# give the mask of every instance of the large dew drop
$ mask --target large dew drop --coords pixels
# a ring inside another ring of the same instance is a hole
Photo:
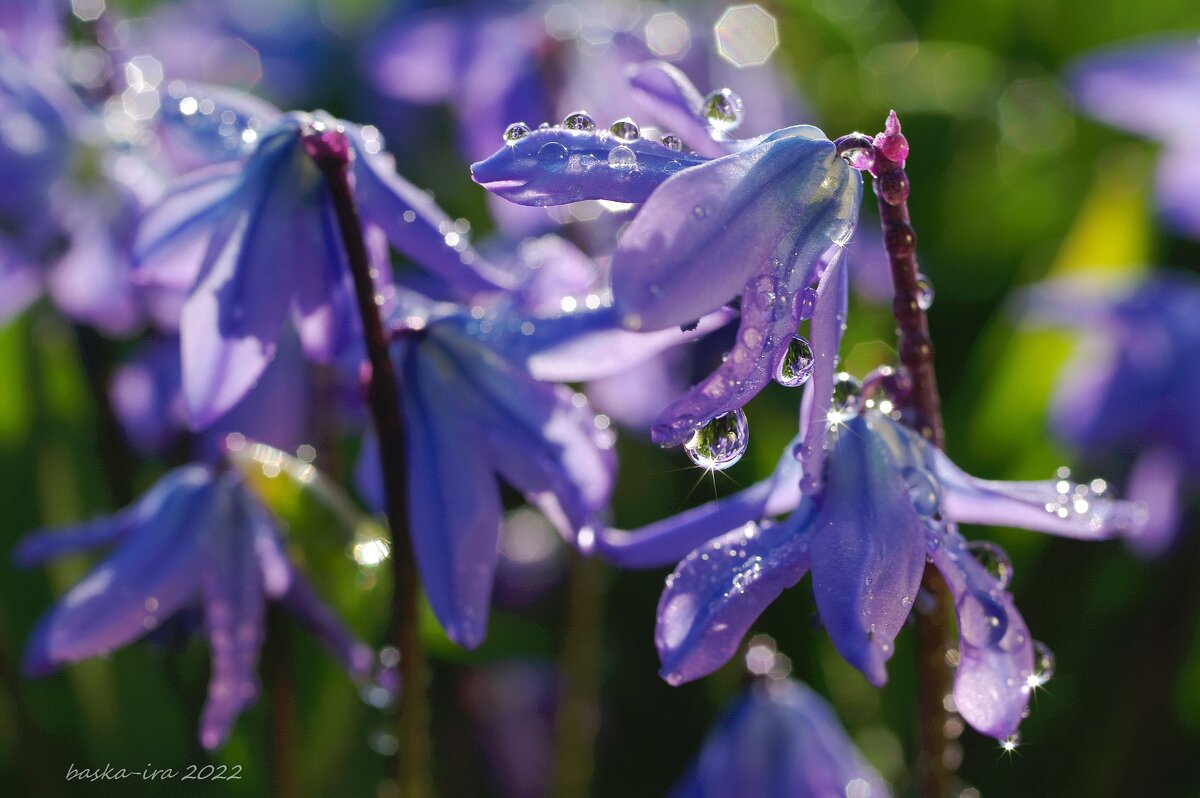
[[[714,128],[720,131],[727,132],[736,129],[742,122],[744,113],[742,99],[728,87],[713,92],[706,97],[704,105],[704,114],[709,124]]]
[[[696,465],[709,470],[724,470],[736,464],[744,454],[749,443],[748,422],[741,408],[714,418],[695,431],[684,447],[689,457]]]
[[[967,544],[967,549],[977,562],[982,566],[1001,589],[1007,588],[1012,578],[1013,568],[1010,558],[1004,550],[995,544],[988,541],[972,541]]]
[[[860,382],[847,372],[841,372],[836,375],[833,387],[832,403],[829,413],[831,422],[845,421],[857,415],[859,411],[862,388]]]
[[[508,144],[513,144],[519,140],[524,138],[530,134],[530,128],[525,124],[521,122],[517,122],[509,125],[505,130],[503,134],[503,141]]]
[[[673,151],[678,152],[682,151],[683,143],[680,137],[670,133],[668,133],[661,136],[660,141],[664,146]]]
[[[796,335],[789,344],[785,353],[779,364],[775,377],[777,382],[786,387],[798,387],[806,383],[812,375],[815,359],[810,345],[806,339]]]
[[[610,128],[610,133],[617,139],[624,142],[631,142],[640,138],[640,130],[637,124],[631,118],[627,117],[613,123]]]
[[[585,111],[577,111],[566,116],[562,124],[563,127],[571,130],[588,131],[594,130],[596,126],[592,117]]]
[[[609,153],[607,158],[609,167],[620,170],[631,170],[635,168],[637,164],[637,157],[635,152],[627,146],[621,145],[612,149]]]

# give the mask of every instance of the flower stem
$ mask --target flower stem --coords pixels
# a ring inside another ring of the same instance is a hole
[[[838,140],[839,153],[872,174],[894,289],[893,310],[897,323],[899,357],[910,379],[909,404],[917,431],[938,448],[944,448],[944,435],[934,362],[934,350],[924,309],[920,302],[920,272],[916,256],[916,238],[907,206],[910,183],[903,167],[909,149],[894,112],[890,113],[884,132],[872,139],[856,133]],[[927,563],[921,587],[931,600],[922,602],[928,610],[916,612],[918,713],[919,721],[916,767],[917,792],[924,798],[942,798],[951,794],[955,779],[952,772],[958,765],[959,755],[943,729],[951,714],[944,701],[952,690],[952,674],[945,654],[956,647],[953,597],[937,570]]]
[[[594,747],[600,719],[599,699],[603,642],[603,609],[606,566],[598,560],[572,552],[568,586],[567,623],[563,646],[559,696],[555,721],[556,741],[551,785],[548,795],[555,798],[591,795],[591,783],[595,767]]]
[[[401,684],[395,731],[400,745],[394,762],[395,778],[402,798],[428,798],[432,793],[428,691],[429,669],[419,632],[419,584],[413,548],[406,521],[405,437],[396,374],[389,352],[389,338],[380,315],[375,286],[351,182],[350,167],[353,153],[344,131],[315,126],[304,138],[304,145],[322,173],[330,191],[355,288],[370,368],[366,392],[378,439],[385,495],[385,507],[392,535],[393,597],[393,641],[400,654],[399,672]]]

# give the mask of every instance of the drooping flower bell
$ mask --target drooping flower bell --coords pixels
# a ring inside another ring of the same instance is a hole
[[[111,545],[116,550],[62,597],[40,620],[27,645],[23,669],[32,676],[46,675],[66,664],[104,654],[139,639],[180,613],[199,608],[212,654],[212,674],[200,724],[200,741],[208,750],[224,742],[239,714],[254,703],[260,689],[256,669],[263,640],[267,600],[278,600],[325,643],[330,652],[356,680],[369,677],[372,667],[372,651],[348,632],[286,556],[276,523],[233,470],[218,474],[205,465],[188,465],[170,472],[136,503],[117,514],[58,531],[36,533],[17,544],[16,558],[21,565],[30,566],[67,553]]]
[[[611,261],[613,305],[626,327],[643,331],[685,326],[733,301],[739,303],[741,320],[734,348],[716,371],[664,410],[651,435],[661,445],[684,444],[711,421],[736,412],[774,377],[793,385],[804,383],[809,373],[822,374],[822,384],[831,382],[844,317],[847,287],[842,253],[855,227],[861,195],[861,180],[818,129],[805,126],[790,127],[746,142],[724,136],[715,121],[724,112],[694,105],[695,89],[668,66],[650,64],[634,75],[668,75],[658,95],[669,98],[676,115],[691,114],[712,139],[704,148],[724,155],[712,158],[685,151],[678,136],[649,141],[631,120],[619,120],[605,131],[590,119],[566,118],[561,125],[535,129],[516,123],[506,132],[506,144],[496,154],[472,167],[473,178],[491,191],[521,204],[553,205],[588,199],[643,203],[621,236]],[[814,330],[829,330],[809,357],[807,341],[795,342],[800,322],[811,317]],[[814,363],[814,370],[792,368],[799,356]]]
[[[462,297],[499,288],[504,275],[481,261],[449,218],[424,194],[397,176],[376,132],[317,114],[288,113],[239,131],[241,139],[252,143],[246,156],[187,174],[145,218],[136,243],[137,279],[142,283],[187,293],[180,325],[184,400],[192,426],[200,429],[228,410],[251,388],[275,354],[277,342],[290,317],[308,358],[327,363],[358,340],[356,306],[341,235],[328,189],[309,152],[338,150],[350,163],[357,201],[366,227],[383,231],[391,244]],[[163,118],[197,136],[228,137],[227,126],[191,122],[198,116],[231,113],[234,120],[254,116],[220,105],[201,88],[172,99],[173,107]],[[228,105],[239,102],[236,94],[227,91],[214,96]],[[254,113],[261,115],[261,103],[253,102]]]
[[[757,680],[726,710],[704,742],[704,747],[688,772],[669,794],[670,798],[830,798],[834,796],[885,798],[891,794],[887,784],[863,757],[844,730],[830,706],[810,688],[793,679],[767,678]]]
[[[961,633],[954,694],[959,712],[979,731],[1004,739],[1016,731],[1032,690],[1043,676],[1036,647],[1006,589],[1012,570],[1001,552],[989,544],[969,544],[957,531],[958,522],[1017,526],[1084,540],[1139,534],[1145,518],[1140,506],[1110,498],[1106,490],[1057,479],[1044,482],[998,482],[974,479],[961,471],[940,451],[878,409],[848,405],[836,408],[828,432],[824,483],[813,496],[790,487],[797,474],[791,446],[772,479],[636,532],[601,531],[596,547],[617,563],[645,567],[683,560],[669,578],[659,606],[656,640],[666,680],[676,685],[710,673],[732,656],[746,631],[767,605],[811,570],[818,612],[839,653],[878,686],[887,680],[885,664],[894,652],[894,640],[916,604],[927,557],[941,571],[953,594]],[[767,517],[791,509],[791,514],[777,523]]]

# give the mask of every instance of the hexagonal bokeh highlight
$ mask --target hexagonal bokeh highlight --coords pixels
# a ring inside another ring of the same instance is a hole
[[[739,67],[758,65],[765,63],[779,46],[778,26],[775,17],[757,4],[730,6],[713,26],[718,53],[729,62]]]
[[[644,28],[646,44],[660,58],[672,59],[683,55],[690,46],[690,34],[688,24],[684,18],[675,12],[664,12],[655,14],[648,19]]]

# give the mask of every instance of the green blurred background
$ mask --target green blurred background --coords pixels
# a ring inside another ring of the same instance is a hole
[[[1165,233],[1155,224],[1148,190],[1155,149],[1079,117],[1058,79],[1068,61],[1099,46],[1157,32],[1197,31],[1200,13],[1194,0],[1144,2],[1013,0],[889,2],[818,0],[767,5],[779,20],[782,45],[774,57],[790,71],[827,134],[877,130],[890,107],[900,113],[910,144],[911,209],[923,268],[937,288],[931,318],[951,456],[970,473],[993,478],[1047,478],[1063,463],[1121,482],[1122,463],[1080,463],[1047,435],[1046,401],[1073,342],[1065,333],[1018,331],[1009,298],[1021,286],[1067,271],[1135,272],[1157,264],[1196,270],[1200,246]],[[273,619],[264,666],[264,696],[212,762],[243,765],[243,781],[221,784],[64,783],[66,766],[175,767],[210,761],[195,743],[196,716],[206,686],[207,650],[196,642],[177,650],[139,644],[40,681],[23,681],[17,672],[23,642],[37,616],[86,570],[86,561],[74,560],[27,573],[0,564],[0,795],[261,795],[283,786],[302,796],[374,795],[386,773],[386,714],[366,703],[314,641],[285,618]],[[1016,564],[1012,590],[1032,632],[1057,654],[1057,675],[1038,696],[1014,754],[967,730],[962,736],[962,778],[986,796],[1200,796],[1200,644],[1196,530],[1163,562],[1140,562],[1119,543],[1084,545],[1010,530],[967,530],[1000,542]],[[154,480],[163,463],[137,463],[124,481],[106,477],[106,466],[124,457],[104,433],[81,363],[80,348],[114,360],[125,348],[80,336],[42,303],[0,333],[0,536],[6,548],[25,531],[110,510]],[[599,640],[571,640],[577,651],[593,645],[601,698],[594,792],[600,796],[661,796],[694,756],[710,724],[745,679],[740,658],[702,682],[672,689],[658,679],[652,633],[663,572],[621,573],[602,573],[604,618]],[[795,674],[829,697],[855,740],[899,794],[910,794],[915,702],[911,632],[901,635],[888,686],[877,692],[837,656],[818,626],[807,581],[775,603],[756,626],[793,659]],[[433,627],[436,767],[444,795],[500,795],[470,718],[472,670],[523,657],[550,663],[565,645],[566,581],[529,606],[499,612],[486,646],[470,655],[455,651]],[[794,429],[795,393],[772,386],[747,408],[753,434],[746,459],[714,482],[700,477],[679,451],[660,451],[624,434],[614,521],[626,528],[656,519],[767,475]],[[314,511],[311,497],[284,484],[265,488],[291,522],[294,548],[360,634],[381,644],[388,584],[346,556],[353,523]],[[436,120],[429,150],[398,168],[417,184],[434,188],[448,212],[487,229],[481,192],[469,182],[445,117]],[[888,308],[855,302],[843,354],[849,370],[861,373],[894,357]],[[272,777],[272,708],[291,720],[290,778]],[[342,96],[332,90],[322,104],[337,115]],[[366,20],[371,2],[346,6]]]

